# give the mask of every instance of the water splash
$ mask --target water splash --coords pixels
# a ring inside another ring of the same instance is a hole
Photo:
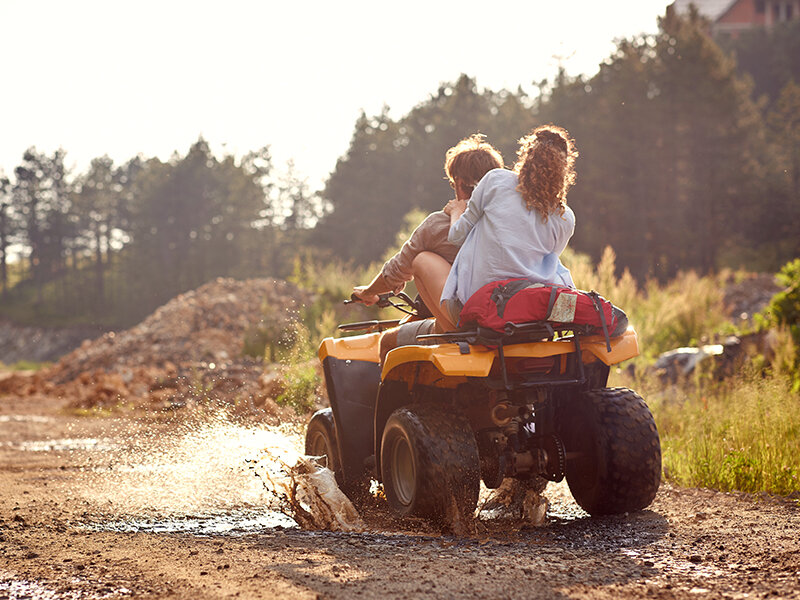
[[[252,474],[247,463],[266,452],[276,460],[289,461],[298,443],[296,434],[288,430],[232,423],[223,415],[215,415],[201,421],[158,424],[149,429],[134,431],[126,437],[126,444],[104,452],[102,466],[96,466],[87,476],[87,485],[83,493],[88,501],[118,514],[146,517],[153,515],[182,516],[204,513],[216,513],[253,507],[273,506],[276,498]]]
[[[85,476],[82,495],[102,517],[101,527],[119,531],[190,532],[202,535],[259,530],[267,527],[300,525],[306,528],[348,530],[363,528],[357,513],[348,500],[337,488],[332,473],[306,458],[300,450],[303,440],[301,430],[289,427],[272,427],[232,422],[226,413],[218,413],[199,421],[162,424],[143,431],[140,427],[124,436],[126,443],[104,449],[102,466],[95,465]]]

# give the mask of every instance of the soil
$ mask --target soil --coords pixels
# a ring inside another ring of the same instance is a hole
[[[135,328],[88,341],[45,371],[0,377],[0,600],[118,598],[493,598],[800,598],[800,507],[797,500],[661,486],[653,504],[644,512],[592,519],[574,504],[564,483],[548,485],[543,494],[551,503],[541,526],[481,511],[476,533],[463,536],[445,535],[420,522],[392,520],[381,500],[363,513],[363,532],[304,531],[279,512],[280,504],[265,486],[263,477],[284,447],[300,448],[303,420],[275,402],[280,372],[240,356],[247,335],[280,331],[306,299],[285,282],[219,280],[171,301]]]
[[[676,488],[664,483],[649,510],[615,517],[590,518],[572,503],[564,484],[550,484],[543,494],[551,501],[544,525],[533,528],[515,520],[482,518],[477,535],[459,537],[442,535],[418,523],[394,522],[378,509],[365,513],[366,531],[359,533],[304,531],[284,521],[272,521],[258,483],[245,467],[269,425],[253,416],[230,421],[209,417],[178,427],[166,417],[136,413],[122,417],[85,417],[65,412],[61,400],[7,396],[2,402],[0,423],[0,598],[74,599],[79,598],[432,598],[437,597],[504,598],[693,598],[800,597],[800,513],[796,502],[768,497]],[[228,443],[238,436],[244,443]]]

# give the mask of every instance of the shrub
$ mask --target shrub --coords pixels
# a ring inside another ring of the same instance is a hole
[[[779,328],[779,334],[788,331],[794,346],[793,358],[786,357],[785,346],[785,339],[782,350],[776,358],[777,368],[781,370],[789,370],[792,374],[794,391],[800,390],[800,374],[798,370],[800,366],[800,257],[784,265],[776,277],[780,285],[785,286],[785,289],[775,294],[766,308],[757,318],[758,326],[762,328],[775,327]]]
[[[280,351],[282,385],[283,391],[275,400],[279,405],[292,407],[299,415],[305,413],[314,408],[321,380],[316,365],[316,348],[310,337],[309,330],[303,323],[296,321],[289,326],[290,333],[286,338],[291,340],[290,345]]]

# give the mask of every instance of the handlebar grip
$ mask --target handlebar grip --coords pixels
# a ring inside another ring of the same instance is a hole
[[[389,293],[379,294],[378,297],[379,298],[377,303],[374,303],[379,307],[384,308],[391,305],[390,298],[395,295],[391,292],[387,292]],[[344,304],[359,303],[363,303],[363,300],[361,299],[352,292],[350,298],[343,301]]]

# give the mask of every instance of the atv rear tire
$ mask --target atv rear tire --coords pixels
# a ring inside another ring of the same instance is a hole
[[[429,519],[449,527],[457,532],[471,526],[478,498],[480,479],[478,449],[473,432],[466,418],[429,405],[413,405],[393,411],[387,422],[382,436],[381,457],[381,470],[385,495],[390,506],[400,516],[417,516]]]
[[[334,472],[337,477],[337,482],[341,477],[341,463],[339,458],[335,424],[331,408],[325,408],[314,413],[307,427],[305,442],[305,455],[323,457],[319,460],[320,464]]]
[[[628,388],[603,388],[589,391],[576,398],[562,403],[559,413],[558,425],[566,452],[566,478],[575,501],[591,515],[617,514],[641,510],[652,502],[660,484],[661,472],[661,453],[659,435],[652,415],[644,401],[638,394]]]

